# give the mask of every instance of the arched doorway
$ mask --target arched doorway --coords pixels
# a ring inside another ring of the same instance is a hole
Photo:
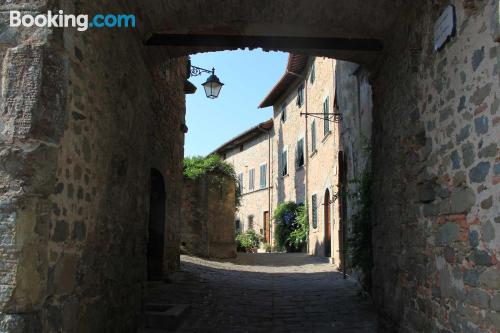
[[[330,194],[329,189],[326,189],[325,193],[324,202],[324,240],[325,256],[330,258],[331,254],[331,225],[330,223],[331,219],[331,215]]]
[[[157,169],[151,169],[151,181],[150,204],[150,212],[148,232],[149,234],[147,254],[148,276],[148,280],[160,280],[162,277],[163,269],[164,247],[165,223],[165,201],[166,201],[164,180],[162,175]]]

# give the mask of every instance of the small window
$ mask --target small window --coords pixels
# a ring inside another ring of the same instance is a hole
[[[235,228],[238,233],[240,230],[240,221],[238,218],[235,222]]]
[[[315,62],[313,62],[311,67],[310,78],[310,83],[313,84],[314,84],[315,80]]]
[[[298,89],[297,92],[297,106],[300,107],[304,104],[304,86],[305,85],[301,84]]]
[[[312,153],[316,152],[316,120],[313,120],[311,124],[311,149]]]
[[[244,185],[243,178],[243,173],[240,173],[238,176],[238,183],[240,191],[241,192],[243,192]]]
[[[267,184],[267,164],[264,164],[260,166],[260,188],[262,189],[266,188]]]
[[[304,139],[302,138],[300,139],[299,139],[297,143],[296,154],[296,167],[299,168],[303,166],[304,166],[305,159],[304,158]]]
[[[324,135],[326,136],[330,131],[329,109],[329,98],[327,97],[324,102],[323,105],[324,123]]]
[[[280,110],[280,118],[282,123],[285,123],[287,118],[286,109],[286,105],[284,104],[282,104]]]
[[[317,223],[318,219],[317,212],[317,195],[313,193],[311,202],[312,214],[312,224],[313,228],[317,229]]]
[[[248,230],[253,230],[254,228],[254,217],[253,215],[249,215],[248,218]]]
[[[281,176],[285,177],[288,173],[288,169],[287,166],[288,158],[287,151],[285,150],[283,150],[281,154]]]
[[[251,169],[249,172],[249,191],[253,191],[255,187],[254,188],[255,182],[255,169]]]

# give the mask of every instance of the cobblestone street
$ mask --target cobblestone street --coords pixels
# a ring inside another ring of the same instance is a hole
[[[370,301],[359,296],[358,288],[352,280],[343,280],[341,273],[335,270],[324,258],[312,257],[302,254],[239,254],[237,259],[227,262],[210,261],[188,256],[182,256],[182,272],[175,274],[169,284],[160,283],[151,285],[148,302],[189,304],[190,308],[177,331],[184,332],[376,332],[376,316]]]

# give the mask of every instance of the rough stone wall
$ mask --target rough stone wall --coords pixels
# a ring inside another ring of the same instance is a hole
[[[95,30],[79,32],[71,28],[51,31],[15,29],[2,26],[2,119],[2,212],[0,252],[2,256],[1,317],[0,330],[29,332],[52,331],[106,331],[134,332],[137,326],[141,303],[142,284],[146,279],[146,252],[149,203],[150,171],[153,167],[163,172],[167,194],[165,274],[179,266],[179,222],[182,185],[183,134],[179,127],[184,121],[184,102],[183,83],[186,77],[185,59],[169,59],[159,50],[145,49],[140,31]],[[49,8],[63,9],[67,13],[134,12],[124,4],[120,6],[87,1],[75,3],[52,3],[47,8],[43,2],[2,4],[2,10],[14,8],[44,12]],[[148,12],[139,18],[147,21]]]
[[[253,228],[257,233],[263,232],[264,224],[264,212],[269,211],[272,217],[273,208],[269,194],[270,188],[269,169],[273,163],[269,159],[269,149],[272,150],[272,143],[270,148],[268,134],[263,132],[262,134],[243,145],[243,150],[240,152],[239,148],[234,149],[226,154],[226,161],[230,163],[234,166],[236,174],[243,174],[243,184],[241,205],[236,212],[236,216],[240,221],[240,231],[244,232],[249,229],[249,216],[253,216]],[[265,188],[260,188],[260,167],[263,163],[267,165],[266,184]],[[249,191],[249,170],[255,169],[254,191]],[[270,135],[273,140],[273,131],[271,130]],[[271,151],[271,159],[274,159],[274,155]]]
[[[375,301],[382,314],[382,322],[387,328],[405,332],[475,332],[496,331],[500,325],[500,271],[499,267],[500,227],[498,213],[500,209],[500,157],[498,147],[500,141],[499,90],[500,48],[493,40],[498,32],[498,1],[456,1],[451,1],[457,12],[457,34],[440,52],[433,50],[433,25],[448,1],[436,1],[416,4],[409,8],[394,31],[394,41],[387,49],[373,83],[374,104],[373,155],[375,224],[373,233],[375,262],[373,274]]]
[[[235,182],[227,177],[223,178],[223,182],[220,183],[221,176],[217,175],[207,175],[195,180],[184,178],[184,184],[181,214],[182,218],[181,225],[181,244],[183,249],[188,253],[203,257],[224,258],[232,258],[236,256],[235,230],[234,219],[236,210],[235,203]]]
[[[330,205],[330,232],[331,236],[330,249],[332,261],[339,265],[338,236],[338,211],[337,207],[338,201],[334,203],[325,202],[325,193],[328,188],[330,195],[330,201],[337,190],[337,158],[339,145],[337,123],[329,122],[329,132],[325,134],[324,129],[324,120],[316,117],[309,117],[307,121],[308,131],[308,141],[307,172],[308,176],[307,195],[310,225],[309,240],[309,253],[314,255],[325,256],[325,205]],[[334,113],[335,84],[334,77],[336,61],[328,58],[316,57],[314,61],[315,73],[315,80],[311,83],[311,68],[308,69],[308,79],[306,84],[307,94],[307,107],[309,113],[323,113],[323,102],[328,98],[329,113]],[[317,228],[312,227],[312,213],[311,198],[313,194],[317,194]],[[316,129],[316,150],[312,151],[312,130],[313,122]]]
[[[345,238],[349,239],[352,235],[354,215],[358,213],[361,207],[359,202],[354,194],[358,193],[360,183],[365,173],[371,173],[371,158],[372,118],[372,90],[369,80],[369,72],[358,64],[342,61],[337,61],[336,71],[337,97],[339,112],[342,114],[340,140],[346,167],[345,202]],[[359,271],[351,265],[350,259],[346,257],[347,269],[351,270],[350,274],[359,278]]]
[[[2,22],[0,30],[1,84],[0,180],[0,331],[25,332],[40,331],[39,314],[46,293],[47,281],[47,250],[48,236],[46,229],[50,222],[51,203],[49,196],[55,183],[56,164],[58,152],[57,144],[63,132],[66,118],[67,68],[67,56],[60,50],[61,40],[51,35],[50,28],[12,28],[8,26],[10,10],[35,13],[43,11],[46,6],[46,1],[13,1],[0,3],[0,15]]]

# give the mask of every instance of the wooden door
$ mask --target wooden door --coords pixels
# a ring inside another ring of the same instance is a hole
[[[266,243],[270,243],[270,216],[269,211],[265,211],[267,212],[264,212],[264,219],[263,217],[264,223],[264,227],[265,241]]]
[[[331,256],[331,226],[330,222],[331,218],[331,211],[330,196],[329,189],[326,189],[325,193],[324,202],[324,242],[325,254],[326,258]]]

